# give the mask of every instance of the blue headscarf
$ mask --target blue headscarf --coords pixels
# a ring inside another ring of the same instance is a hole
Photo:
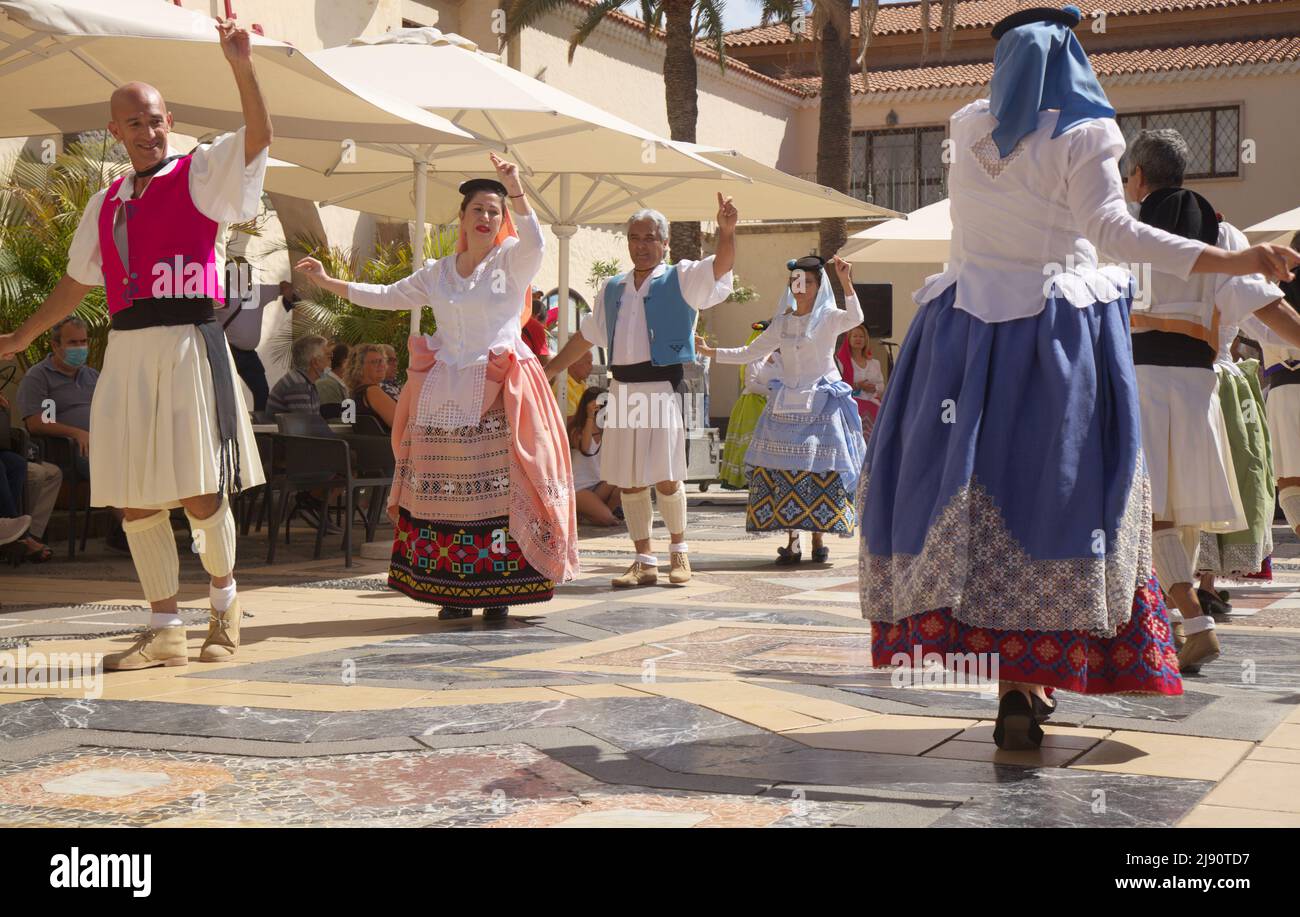
[[[1057,137],[1074,125],[1093,118],[1114,117],[1115,113],[1097,80],[1084,50],[1070,27],[1062,23],[1038,21],[1010,29],[998,40],[990,89],[990,109],[998,124],[992,135],[1002,158],[1008,156],[1020,140],[1037,128],[1039,111],[1058,108],[1060,112],[1052,137]],[[1077,8],[1066,6],[1065,11],[1078,12]]]

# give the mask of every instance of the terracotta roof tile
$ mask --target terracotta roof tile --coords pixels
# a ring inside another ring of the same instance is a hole
[[[1105,3],[1094,0],[1074,0],[1087,19],[1093,10],[1105,8],[1110,16],[1124,16],[1203,9],[1253,6],[1284,2],[1284,0],[1111,0]],[[1042,4],[1031,0],[959,0],[955,13],[956,29],[978,28],[987,29],[1007,15],[1019,9]],[[880,5],[872,35],[876,36],[919,32],[921,25],[920,2]],[[727,47],[735,48],[785,44],[796,40],[788,26],[781,24],[736,30],[726,35]],[[931,3],[930,16],[931,29],[937,33],[940,21],[940,3],[936,1]],[[856,13],[851,21],[851,32],[855,37],[860,35]]]
[[[1202,43],[1169,47],[1096,52],[1089,55],[1094,71],[1103,78],[1129,74],[1167,72],[1213,67],[1294,61],[1300,60],[1300,36],[1290,35],[1249,40]],[[852,76],[854,93],[935,89],[985,85],[992,76],[992,61],[975,63],[876,70]],[[820,79],[811,77],[787,80],[788,85],[806,94],[817,94]]]

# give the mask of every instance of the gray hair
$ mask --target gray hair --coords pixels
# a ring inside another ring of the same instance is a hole
[[[62,344],[61,329],[66,325],[71,325],[78,327],[84,331],[88,330],[86,322],[76,315],[70,315],[55,323],[50,329],[51,341],[57,341]]]
[[[1170,128],[1153,130],[1143,130],[1137,135],[1129,149],[1129,167],[1137,166],[1141,168],[1145,182],[1153,190],[1181,186],[1190,156],[1189,147],[1180,133]]]
[[[669,223],[662,213],[656,210],[648,208],[643,208],[632,214],[628,219],[625,230],[629,232],[633,223],[644,221],[651,221],[655,226],[661,241],[667,242],[669,238]]]
[[[324,338],[318,335],[310,334],[297,338],[292,344],[292,365],[297,371],[305,372],[308,368],[317,351],[324,348],[327,342]]]

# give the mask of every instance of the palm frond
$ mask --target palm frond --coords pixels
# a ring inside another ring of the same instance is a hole
[[[570,0],[513,0],[507,11],[506,33],[503,38],[508,41],[518,36],[524,28],[534,23],[549,13],[562,9],[570,5]]]
[[[577,49],[599,26],[603,21],[606,15],[617,10],[631,0],[602,0],[589,9],[582,22],[571,38],[568,49],[568,59],[571,64]]]

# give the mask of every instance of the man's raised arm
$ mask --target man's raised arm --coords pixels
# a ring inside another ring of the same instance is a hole
[[[260,153],[270,145],[273,136],[271,120],[256,77],[251,55],[251,39],[248,31],[237,26],[233,20],[220,20],[217,24],[222,49],[231,67],[238,88],[245,125],[245,164],[252,163]]]

